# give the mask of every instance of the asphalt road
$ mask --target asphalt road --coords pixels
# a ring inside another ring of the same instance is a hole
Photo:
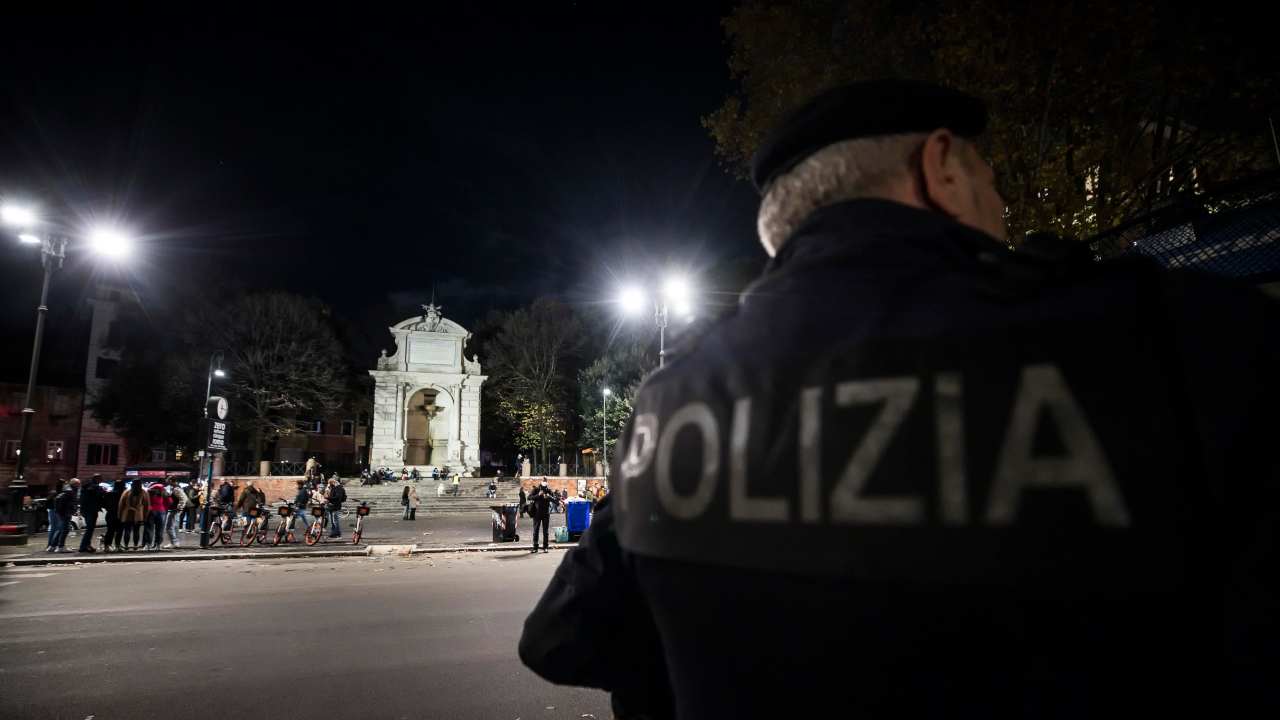
[[[476,554],[322,560],[164,562],[0,569],[0,718],[98,720],[204,717],[248,717],[400,718],[603,719],[610,717],[606,693],[553,686],[522,667],[515,650],[523,620],[563,554]]]

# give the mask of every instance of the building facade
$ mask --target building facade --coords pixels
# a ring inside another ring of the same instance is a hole
[[[29,455],[25,470],[25,476],[31,497],[42,497],[60,480],[67,480],[76,475],[76,464],[80,449],[80,432],[83,392],[74,388],[37,386],[31,405],[36,412],[32,417],[26,444]],[[9,483],[16,475],[23,409],[26,404],[26,384],[0,383],[0,482],[7,492]]]
[[[369,460],[372,467],[415,468],[428,472],[434,467],[465,475],[479,473],[480,389],[487,377],[482,374],[478,358],[466,359],[464,349],[470,334],[460,325],[443,317],[435,303],[423,306],[423,315],[409,318],[390,328],[396,344],[396,352],[388,357],[384,351],[371,375],[375,380],[372,441]]]

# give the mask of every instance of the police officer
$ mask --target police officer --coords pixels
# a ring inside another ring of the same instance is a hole
[[[543,552],[549,552],[549,527],[551,506],[557,496],[553,490],[549,488],[547,480],[543,478],[541,482],[533,488],[527,499],[527,505],[534,522],[532,534],[533,541],[531,552],[537,553],[538,548],[538,535],[541,530]]]
[[[1038,237],[1009,250],[994,174],[974,144],[987,119],[980,101],[950,90],[912,81],[864,82],[823,93],[790,117],[764,142],[754,161],[753,178],[763,195],[757,226],[771,262],[736,310],[645,382],[615,458],[613,491],[527,621],[519,650],[525,663],[550,681],[610,689],[619,716],[748,717],[969,716],[1078,717],[1200,712],[1276,701],[1264,669],[1277,663],[1276,512],[1280,506],[1274,443],[1280,315],[1256,293],[1192,273],[1166,273],[1137,259],[1095,264],[1080,245]]]

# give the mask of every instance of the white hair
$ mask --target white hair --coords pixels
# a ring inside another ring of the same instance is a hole
[[[911,155],[925,142],[927,134],[910,133],[878,136],[844,141],[829,145],[807,157],[792,169],[774,179],[769,185],[763,197],[758,215],[758,230],[761,241],[770,256],[774,256],[811,213],[818,209],[850,199],[881,196],[889,182],[908,172]]]

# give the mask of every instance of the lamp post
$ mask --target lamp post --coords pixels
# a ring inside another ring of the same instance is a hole
[[[676,274],[667,278],[660,292],[648,297],[644,291],[634,286],[623,289],[619,296],[619,302],[626,314],[639,315],[651,301],[655,324],[659,330],[659,367],[665,366],[665,333],[672,311],[688,320],[692,319],[691,293],[687,280],[681,275]]]
[[[0,221],[7,225],[16,226],[22,230],[18,237],[23,244],[40,246],[43,277],[27,385],[20,429],[15,475],[9,486],[10,494],[9,513],[11,521],[20,523],[22,499],[28,487],[25,477],[28,454],[26,444],[32,418],[37,411],[33,406],[47,313],[48,295],[53,276],[63,266],[69,239],[61,234],[36,235],[33,229],[41,223],[35,212],[20,206],[6,204],[0,207]],[[86,235],[90,248],[101,255],[120,257],[129,251],[129,241],[122,235],[110,229],[96,229]]]
[[[611,394],[611,389],[607,387],[602,390],[602,442],[603,464],[603,473],[607,478],[609,466],[608,464],[607,443],[607,403],[608,399]]]
[[[203,505],[201,517],[200,547],[207,547],[209,536],[209,514],[213,496],[212,480],[213,476],[213,464],[205,438],[205,432],[208,426],[209,408],[213,377],[222,378],[226,377],[226,373],[222,368],[223,354],[218,352],[211,355],[208,368],[205,400],[202,410],[204,422],[197,436],[201,445],[205,445],[202,456],[203,465],[201,474],[205,475],[206,481],[205,501]]]

